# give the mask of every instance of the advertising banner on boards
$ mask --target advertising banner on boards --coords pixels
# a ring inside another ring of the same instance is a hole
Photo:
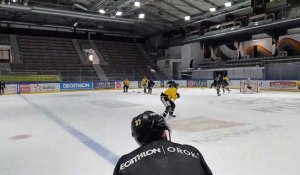
[[[188,80],[187,82],[187,86],[190,87],[207,87],[207,80]]]
[[[6,84],[6,86],[4,90],[4,94],[17,94],[18,92],[18,85],[16,84]]]
[[[56,92],[60,91],[60,83],[39,83],[35,84],[30,84],[30,92],[34,93],[39,92]]]
[[[115,87],[115,82],[113,81],[102,81],[100,82],[94,82],[94,89],[114,89]]]
[[[30,93],[30,84],[20,84],[19,88],[20,87],[19,93],[20,91],[21,95],[23,93]]]
[[[60,83],[60,88],[62,91],[69,90],[92,90],[93,88],[93,82],[74,82],[70,83]]]

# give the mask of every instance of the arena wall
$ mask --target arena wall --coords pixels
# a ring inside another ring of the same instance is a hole
[[[7,84],[5,90],[5,94],[17,94],[38,93],[64,92],[73,91],[94,90],[98,90],[111,89],[109,90],[119,89],[119,90],[123,88],[123,81],[98,81],[96,82],[77,82],[67,83],[63,82],[59,83],[25,83],[11,84]],[[260,89],[263,90],[289,91],[300,92],[300,80],[258,80]],[[212,78],[209,80],[173,80],[179,84],[179,88],[209,88],[213,82]],[[167,82],[171,80],[162,80],[160,81],[155,81],[155,85],[154,88],[168,88]],[[229,83],[229,88],[233,88],[238,89],[240,88],[240,80],[231,80]],[[140,81],[130,81],[130,89],[135,89],[142,88]]]

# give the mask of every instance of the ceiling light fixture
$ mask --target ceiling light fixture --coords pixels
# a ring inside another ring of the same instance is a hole
[[[104,14],[105,14],[105,10],[104,9],[100,9],[99,12],[99,13]]]
[[[145,14],[141,13],[140,15],[139,13],[139,18],[142,19],[145,17]]]
[[[208,9],[211,11],[209,12],[215,12],[216,10],[217,9],[213,7],[213,8]]]
[[[116,14],[116,16],[121,16],[122,14],[122,12],[121,11],[117,11]]]
[[[225,7],[229,7],[233,4],[230,2],[226,2],[225,5]]]
[[[185,21],[190,21],[190,16],[186,16],[184,17]]]
[[[73,26],[76,27],[77,27],[78,23],[76,21]]]
[[[140,2],[136,1],[134,4],[135,7],[140,7]]]

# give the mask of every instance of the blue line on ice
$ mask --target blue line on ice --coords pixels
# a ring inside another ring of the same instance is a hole
[[[86,135],[70,125],[46,109],[34,103],[24,96],[22,95],[20,95],[21,98],[32,105],[38,109],[43,113],[66,131],[95,152],[100,156],[104,158],[113,165],[115,165],[117,162],[119,158],[118,156],[111,151],[106,148],[94,140],[90,138]]]

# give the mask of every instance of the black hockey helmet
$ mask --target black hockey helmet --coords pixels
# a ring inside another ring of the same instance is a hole
[[[179,87],[179,83],[175,82],[172,84],[172,87],[177,88]]]
[[[145,112],[133,118],[131,124],[132,135],[136,141],[139,145],[144,145],[153,141],[162,139],[167,136],[164,135],[166,130],[169,131],[169,135],[170,133],[170,129],[163,117],[156,113],[151,111],[145,111]],[[169,137],[170,139],[170,134]]]
[[[167,85],[170,87],[172,87],[175,82],[171,80],[167,82]]]

